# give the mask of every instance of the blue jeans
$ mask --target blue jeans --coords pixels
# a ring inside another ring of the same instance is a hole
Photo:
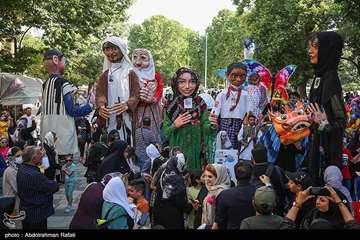
[[[360,199],[360,176],[355,176],[354,179],[354,198],[353,196],[354,201],[359,201]]]
[[[0,196],[3,196],[3,183],[2,185],[3,181],[3,176],[1,176],[0,179]]]
[[[351,179],[346,179],[342,181],[342,184],[347,188],[350,193],[352,192],[352,188]]]
[[[65,189],[65,193],[66,199],[71,201],[73,200],[73,194],[75,187],[75,181],[65,181],[64,187]]]

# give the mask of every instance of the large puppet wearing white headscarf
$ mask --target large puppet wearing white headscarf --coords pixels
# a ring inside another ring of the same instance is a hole
[[[160,101],[162,96],[163,88],[163,82],[160,73],[155,71],[155,64],[151,53],[149,50],[142,48],[138,48],[133,51],[132,56],[132,62],[140,79],[140,101],[137,108],[137,115],[138,119],[137,123],[137,127],[140,127],[142,123],[142,119],[145,117],[149,117],[151,120],[151,129],[155,136],[158,137],[160,136],[160,130],[159,126],[162,120],[162,115],[160,105]]]
[[[139,101],[139,77],[135,72],[132,64],[127,54],[127,46],[124,40],[117,37],[112,36],[107,38],[103,42],[103,49],[105,56],[104,60],[103,73],[97,81],[96,84],[96,103],[99,113],[98,123],[101,127],[106,128],[107,132],[115,129],[119,131],[120,138],[134,147],[134,135],[136,123],[136,108]]]

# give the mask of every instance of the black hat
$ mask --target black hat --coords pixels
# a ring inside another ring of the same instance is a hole
[[[43,60],[52,59],[53,55],[54,56],[60,57],[60,58],[64,56],[64,53],[58,50],[54,49],[51,49],[49,50],[44,53]]]
[[[293,181],[297,184],[299,184],[301,185],[303,190],[304,190],[313,184],[312,183],[312,182],[310,174],[304,171],[300,170],[299,170],[295,172],[290,172],[288,171],[287,170],[285,174],[288,179]]]

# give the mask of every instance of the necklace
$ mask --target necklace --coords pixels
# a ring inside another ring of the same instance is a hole
[[[118,67],[112,71],[110,73],[109,82],[113,82],[114,81],[112,77],[112,74],[122,67],[123,66],[120,66]]]

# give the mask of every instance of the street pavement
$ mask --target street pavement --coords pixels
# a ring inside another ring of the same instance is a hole
[[[58,192],[54,194],[54,204],[55,214],[48,218],[48,229],[69,229],[69,225],[76,210],[82,193],[87,185],[85,176],[86,168],[80,162],[76,163],[77,167],[77,177],[76,184],[73,196],[73,209],[70,213],[66,213],[65,210],[67,206],[67,202],[65,197],[64,186],[62,183]]]

